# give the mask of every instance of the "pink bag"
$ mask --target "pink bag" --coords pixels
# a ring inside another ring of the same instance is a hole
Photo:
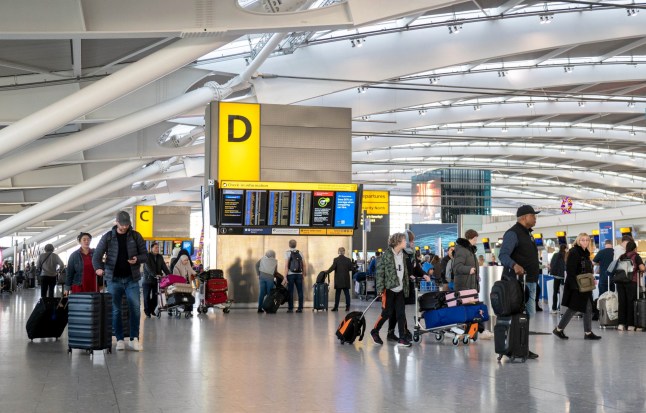
[[[465,304],[473,303],[477,302],[478,298],[478,293],[476,289],[470,289],[468,290],[463,290],[447,294],[446,297],[446,301],[447,307],[453,307]]]
[[[161,278],[160,284],[160,288],[165,288],[173,284],[178,283],[186,284],[186,279],[183,277],[179,275],[173,274],[171,274]]]
[[[478,295],[478,291],[475,289],[471,289],[467,290],[462,290],[455,293],[459,295],[457,296],[461,298],[466,297],[473,297],[471,296],[477,297]]]

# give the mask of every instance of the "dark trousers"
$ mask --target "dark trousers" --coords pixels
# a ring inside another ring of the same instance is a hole
[[[556,311],[558,310],[560,306],[559,301],[560,287],[562,283],[563,285],[564,280],[554,278],[552,304],[552,310]]]
[[[158,282],[143,282],[142,284],[143,296],[144,312],[146,316],[151,316],[155,310],[157,305],[158,295]]]
[[[54,297],[54,292],[57,280],[57,276],[41,276],[41,297]]]
[[[335,301],[334,308],[337,309],[339,305],[341,292],[343,291],[345,296],[346,308],[350,308],[350,297],[349,288],[343,288],[339,289],[335,289]]]
[[[618,324],[626,326],[634,326],[634,302],[637,298],[637,285],[633,282],[628,283],[620,283],[616,284],[616,288],[618,295]]]
[[[294,288],[295,286],[298,294],[298,310],[302,310],[304,305],[303,288],[303,274],[288,274],[287,278],[288,284],[288,309],[293,311],[293,295]]]
[[[378,332],[386,321],[391,319],[389,318],[394,315],[397,324],[399,328],[399,333],[400,337],[404,337],[406,333],[405,297],[403,291],[396,293],[390,290],[387,290],[382,293],[382,311],[380,316],[374,326],[374,329]]]

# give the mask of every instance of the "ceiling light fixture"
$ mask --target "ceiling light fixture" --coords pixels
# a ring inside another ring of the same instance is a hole
[[[631,129],[629,133],[630,133],[631,136],[636,136],[636,133],[634,129]]]
[[[590,128],[589,131],[590,134],[594,134],[595,132],[593,128]]]
[[[429,80],[431,84],[437,84],[439,81],[439,77],[431,77]]]
[[[627,106],[630,108],[634,108],[635,106],[635,102],[633,101],[629,101],[631,102],[628,102]]]
[[[540,15],[539,18],[540,24],[550,24],[552,21],[554,17],[554,15],[552,14],[543,14],[545,15]]]
[[[461,128],[460,127],[457,131],[458,134],[463,134],[464,132],[465,131]]]
[[[627,15],[629,17],[631,17],[635,15],[640,11],[637,9],[626,9]]]
[[[530,108],[534,108],[534,102],[531,101],[527,103],[527,107]]]
[[[500,70],[502,71],[498,71],[498,77],[506,77],[508,73],[508,71],[504,70]]]
[[[365,86],[361,86],[357,88],[358,93],[365,93],[367,91],[367,87]]]
[[[560,151],[561,154],[565,154],[565,149],[563,148],[561,148]]]
[[[578,104],[579,107],[585,107],[585,102],[583,101],[579,101]]]
[[[481,110],[481,106],[479,104],[475,104],[477,105],[473,105],[475,106],[473,107],[475,111],[477,111]]]
[[[426,109],[422,109],[420,110],[419,111],[419,115],[422,116],[426,115],[427,111]]]
[[[462,28],[462,24],[457,24],[453,25],[450,25],[448,26],[449,34],[459,33],[460,32]]]
[[[601,157],[601,154],[598,150],[596,153],[596,157]]]
[[[507,133],[508,132],[508,128],[506,126],[501,129],[501,130],[503,133]]]
[[[567,65],[568,66],[564,66],[564,72],[567,73],[572,73],[573,71],[573,66]]]

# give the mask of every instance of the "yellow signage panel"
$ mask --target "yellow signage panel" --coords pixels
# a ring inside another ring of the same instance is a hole
[[[154,210],[153,206],[136,205],[135,210],[135,230],[141,234],[143,238],[148,238],[153,237],[153,230],[154,224],[153,217],[154,215],[153,210]]]
[[[326,235],[326,229],[324,228],[303,228],[299,230],[300,235]]]
[[[239,189],[262,190],[281,190],[304,191],[338,191],[357,192],[357,184],[318,183],[284,182],[260,182],[221,180],[220,185],[220,189]]]
[[[352,236],[353,234],[353,230],[351,229],[327,229],[327,235],[347,235]]]
[[[389,203],[368,203],[364,202],[362,205],[362,209],[367,211],[366,213],[369,215],[385,215],[389,214]]]
[[[260,179],[260,104],[250,104],[219,102],[218,136],[218,180],[227,180],[231,179],[256,181]]]
[[[363,192],[363,203],[389,203],[389,191],[377,191],[367,190]]]

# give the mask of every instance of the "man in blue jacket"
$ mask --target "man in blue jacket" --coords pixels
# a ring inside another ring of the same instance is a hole
[[[139,233],[132,229],[130,217],[126,211],[119,211],[116,217],[116,225],[109,231],[102,236],[95,250],[92,262],[97,276],[104,276],[109,292],[112,296],[113,311],[112,316],[113,333],[117,339],[116,350],[125,350],[123,326],[121,312],[121,305],[124,293],[127,298],[129,312],[130,346],[134,351],[141,351],[142,349],[139,339],[140,311],[140,293],[139,282],[141,278],[140,265],[147,262],[147,253],[144,239]],[[103,259],[105,254],[105,263]]]

